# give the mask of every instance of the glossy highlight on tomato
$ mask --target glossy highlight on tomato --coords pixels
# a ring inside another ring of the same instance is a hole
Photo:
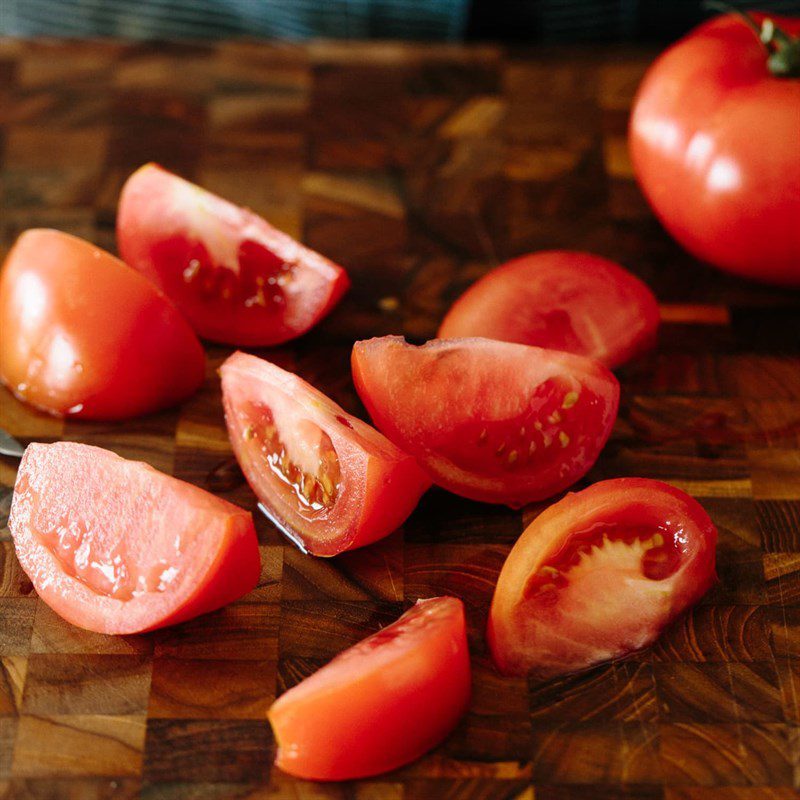
[[[771,72],[769,50],[739,14],[728,14],[710,20],[694,30],[659,57],[645,75],[633,107],[629,134],[630,152],[637,179],[652,208],[669,233],[693,255],[725,270],[760,281],[800,287],[800,57],[795,65],[795,75],[776,75]],[[800,18],[752,13],[751,17],[757,28],[770,19],[770,49],[778,46],[777,28],[788,36],[796,52],[800,54]]]
[[[52,444],[31,444],[26,449],[17,475],[9,524],[19,561],[41,599],[66,620],[85,629],[107,634],[132,634],[174,624],[222,607],[251,590],[258,581],[261,563],[251,514],[196,487],[162,473],[141,462],[128,461],[107,450],[83,444],[60,442]]]
[[[609,437],[618,410],[619,383],[603,365],[578,355],[480,338],[431,341],[419,347],[408,344],[402,338],[389,336],[357,342],[352,351],[354,385],[377,427],[403,450],[415,456],[437,485],[468,498],[518,507],[553,495],[573,484],[590,469]]]
[[[409,763],[440,743],[453,729],[470,704],[471,676],[463,604],[453,596],[420,600],[398,620],[335,657],[331,662],[280,696],[267,713],[278,744],[276,764],[282,770],[297,777],[314,780],[347,780],[379,774]]]
[[[652,643],[667,624],[698,601],[715,581],[716,528],[700,504],[681,490],[659,481],[636,478],[621,478],[599,482],[578,493],[571,493],[541,513],[528,527],[512,549],[500,573],[491,607],[487,635],[494,662],[502,673],[512,675],[532,674],[542,678],[577,671],[640,649]]]
[[[231,203],[155,165],[147,163],[127,180],[120,198],[117,222],[117,239],[122,258],[170,296],[202,338],[238,346],[265,346],[279,344],[301,335],[319,322],[337,303],[350,284],[344,269],[283,233],[252,212]]]
[[[143,277],[110,254],[81,239],[56,230],[36,229],[23,232],[9,253],[0,276],[0,380],[21,400],[54,415],[108,420],[128,418],[169,407],[192,395],[204,380],[206,356],[194,332],[172,303]]]
[[[659,311],[656,299],[644,283],[614,262],[593,254],[569,251],[544,251],[519,257],[490,271],[466,291],[449,310],[439,329],[438,338],[482,337],[558,350],[593,358],[613,369],[654,346],[659,322]]]
[[[371,426],[345,412],[341,407],[297,376],[254,356],[235,352],[220,369],[227,427],[234,452],[247,480],[273,520],[287,536],[313,555],[329,556],[374,542],[397,529],[413,510],[431,482],[412,456],[405,454]]]

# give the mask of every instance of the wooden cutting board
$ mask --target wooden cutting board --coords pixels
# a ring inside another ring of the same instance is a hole
[[[258,212],[349,268],[355,286],[329,320],[302,340],[265,354],[310,381],[354,413],[363,413],[350,382],[348,358],[354,339],[399,332],[419,341],[432,336],[448,304],[487,268],[516,254],[549,247],[584,248],[617,259],[648,281],[663,304],[664,325],[656,353],[620,372],[624,398],[613,438],[585,482],[627,474],[664,479],[695,495],[720,528],[719,585],[651,649],[625,662],[543,684],[499,678],[488,661],[481,634],[494,583],[510,545],[543,505],[513,512],[431,490],[402,530],[375,546],[330,561],[304,557],[257,514],[263,564],[262,582],[251,594],[224,610],[149,636],[110,638],[72,628],[37,600],[17,563],[7,529],[0,534],[0,797],[42,799],[177,798],[455,798],[737,800],[796,797],[800,768],[800,295],[747,284],[698,265],[662,233],[634,184],[625,146],[626,117],[635,87],[653,53],[607,50],[504,51],[500,48],[365,44],[154,46],[75,42],[58,44],[1,41],[0,230],[5,251],[22,228],[53,225],[114,249],[115,200],[127,174],[153,159]],[[462,597],[468,608],[475,678],[471,711],[448,741],[429,756],[397,772],[356,784],[319,786],[293,781],[271,767],[274,745],[264,714],[274,696],[398,614],[416,599],[446,593]],[[142,460],[255,511],[254,498],[235,467],[224,429],[216,368],[230,351],[210,346],[208,378],[201,392],[177,410],[120,424],[65,422],[34,414],[1,392],[0,425],[24,441],[65,439],[96,444]],[[0,458],[0,480],[7,501],[16,463]]]

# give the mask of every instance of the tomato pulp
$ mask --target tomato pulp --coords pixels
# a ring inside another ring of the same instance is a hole
[[[0,380],[22,400],[48,413],[96,419],[121,419],[155,411],[179,402],[195,392],[205,377],[205,355],[196,335],[171,302],[143,277],[106,252],[82,240],[59,231],[38,229],[23,233],[10,251],[0,276]]]
[[[148,163],[128,178],[120,198],[117,222],[117,236],[121,257],[169,295],[200,336],[210,340],[238,346],[266,346],[281,343],[305,333],[333,308],[350,285],[345,270],[271,226],[266,220],[156,166]]]
[[[438,338],[482,337],[558,350],[594,358],[610,368],[616,367],[648,350],[654,344],[659,323],[659,311],[656,299],[644,283],[612,261],[587,253],[564,251],[545,251],[520,257],[492,270],[466,291],[449,310],[439,329]]]
[[[396,621],[337,656],[324,667],[280,696],[268,713],[278,744],[276,763],[283,771],[302,778],[316,780],[346,780],[378,774],[399,767],[417,758],[441,742],[450,733],[470,704],[471,674],[462,601],[449,597],[421,600]]]
[[[359,394],[378,428],[400,447],[415,456],[438,485],[469,498],[516,507],[552,496],[572,484],[589,470],[608,439],[617,413],[620,388],[612,373],[595,361],[576,355],[486,339],[434,340],[420,347],[409,345],[400,337],[383,337],[355,343],[352,356],[353,378]]]
[[[351,415],[299,377],[255,356],[237,352],[223,364],[221,371],[226,420],[233,449],[248,482],[277,525],[302,548],[315,555],[330,556],[346,550],[366,545],[391,533],[407,518],[431,483],[417,463],[369,425]]]
[[[651,479],[623,478],[599,482],[580,492],[568,495],[541,513],[524,532],[511,551],[501,571],[492,602],[487,635],[495,663],[502,673],[520,675],[529,672],[541,678],[576,671],[639,649],[653,642],[669,622],[699,600],[715,580],[715,550],[718,532],[700,504],[679,489]]]
[[[750,278],[786,285],[800,284],[800,75],[775,76],[768,65],[768,54],[757,35],[739,15],[723,15],[700,26],[664,53],[648,70],[634,103],[630,128],[630,151],[638,182],[655,212],[670,234],[695,256],[721,268]],[[800,19],[770,16],[771,21],[792,37],[800,36]],[[760,25],[766,17],[759,13],[752,18]]]
[[[63,442],[52,444],[30,444],[26,450],[18,472],[9,523],[18,559],[41,599],[66,620],[85,629],[107,634],[132,634],[173,624],[221,607],[251,590],[259,579],[260,561],[255,530],[249,513],[198,488],[161,473],[143,463],[126,460],[109,451],[87,445]]]

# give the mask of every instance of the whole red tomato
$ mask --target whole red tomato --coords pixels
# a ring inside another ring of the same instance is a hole
[[[637,178],[652,207],[668,231],[692,254],[721,268],[754,279],[786,285],[800,285],[800,38],[800,18],[732,14],[718,17],[698,27],[661,56],[646,73],[634,105],[630,129],[630,150]]]

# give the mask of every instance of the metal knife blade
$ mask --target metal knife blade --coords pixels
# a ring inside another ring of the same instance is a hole
[[[5,431],[0,428],[0,454],[11,457],[22,458],[25,448],[13,437]]]

